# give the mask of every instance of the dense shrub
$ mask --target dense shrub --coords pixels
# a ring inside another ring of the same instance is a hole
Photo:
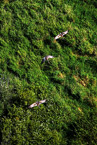
[[[96,0],[71,0],[67,1],[57,0],[24,0],[2,0],[0,3],[0,145],[11,145],[15,144],[20,145],[27,145],[31,144],[40,145],[69,145],[96,144],[97,140],[97,89],[97,8],[97,4]],[[30,109],[27,107],[36,101],[46,99],[46,103],[39,105],[41,106]],[[60,33],[67,30],[68,30],[68,34],[61,38],[55,41],[54,37]],[[52,55],[55,57],[41,64],[43,57],[48,55]]]

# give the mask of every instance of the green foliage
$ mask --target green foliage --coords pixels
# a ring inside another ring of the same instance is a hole
[[[71,0],[67,1],[57,0],[32,0],[2,0],[0,3],[0,144],[5,145],[11,145],[15,144],[20,145],[30,145],[28,144],[43,145],[78,145],[82,144],[86,145],[91,144],[95,145],[97,141],[97,69],[97,0]],[[46,104],[42,104],[29,110],[28,106],[37,101],[47,99]],[[70,31],[62,38],[55,41],[54,37],[60,33],[67,30]],[[42,58],[48,55],[53,55],[54,58],[41,64]]]

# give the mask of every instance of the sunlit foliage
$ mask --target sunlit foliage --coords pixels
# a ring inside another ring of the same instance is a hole
[[[97,143],[97,0],[66,0],[68,1],[60,0],[3,0],[0,3],[0,144],[3,145],[44,145],[94,145]],[[46,103],[34,108],[30,109],[27,107],[36,101],[46,99]],[[60,33],[67,30],[70,31],[64,37],[55,41],[54,37]],[[41,65],[42,57],[53,54],[54,58]]]

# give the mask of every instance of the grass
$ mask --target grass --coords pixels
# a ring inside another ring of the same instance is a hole
[[[22,144],[52,145],[78,145],[82,144],[86,145],[91,144],[95,145],[97,141],[97,75],[97,11],[97,4],[96,0],[82,0],[79,1],[75,0],[70,1],[54,0],[50,1],[28,0],[2,0],[0,3],[0,142],[2,145],[11,144],[23,145]],[[46,103],[32,109],[27,108],[29,105],[37,101],[38,100],[47,99]],[[67,30],[69,30],[68,34],[54,42],[54,37],[60,33]],[[53,55],[55,59],[51,59],[47,62],[41,65],[41,59],[47,55]]]

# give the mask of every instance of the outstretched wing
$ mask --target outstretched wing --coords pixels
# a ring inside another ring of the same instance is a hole
[[[48,55],[47,58],[54,58],[54,56]]]
[[[60,39],[58,38],[62,37],[68,33],[68,29],[67,31],[61,33],[54,38],[55,39]]]
[[[39,105],[46,102],[46,99],[44,100],[39,101]]]
[[[60,35],[61,34],[57,35],[54,39],[58,39],[62,36]]]
[[[30,105],[29,108],[31,108],[37,106],[37,103],[34,103]]]
[[[41,62],[42,65],[45,61],[45,58],[43,58]]]
[[[68,29],[67,31],[63,32],[63,36],[67,34],[68,33]]]

